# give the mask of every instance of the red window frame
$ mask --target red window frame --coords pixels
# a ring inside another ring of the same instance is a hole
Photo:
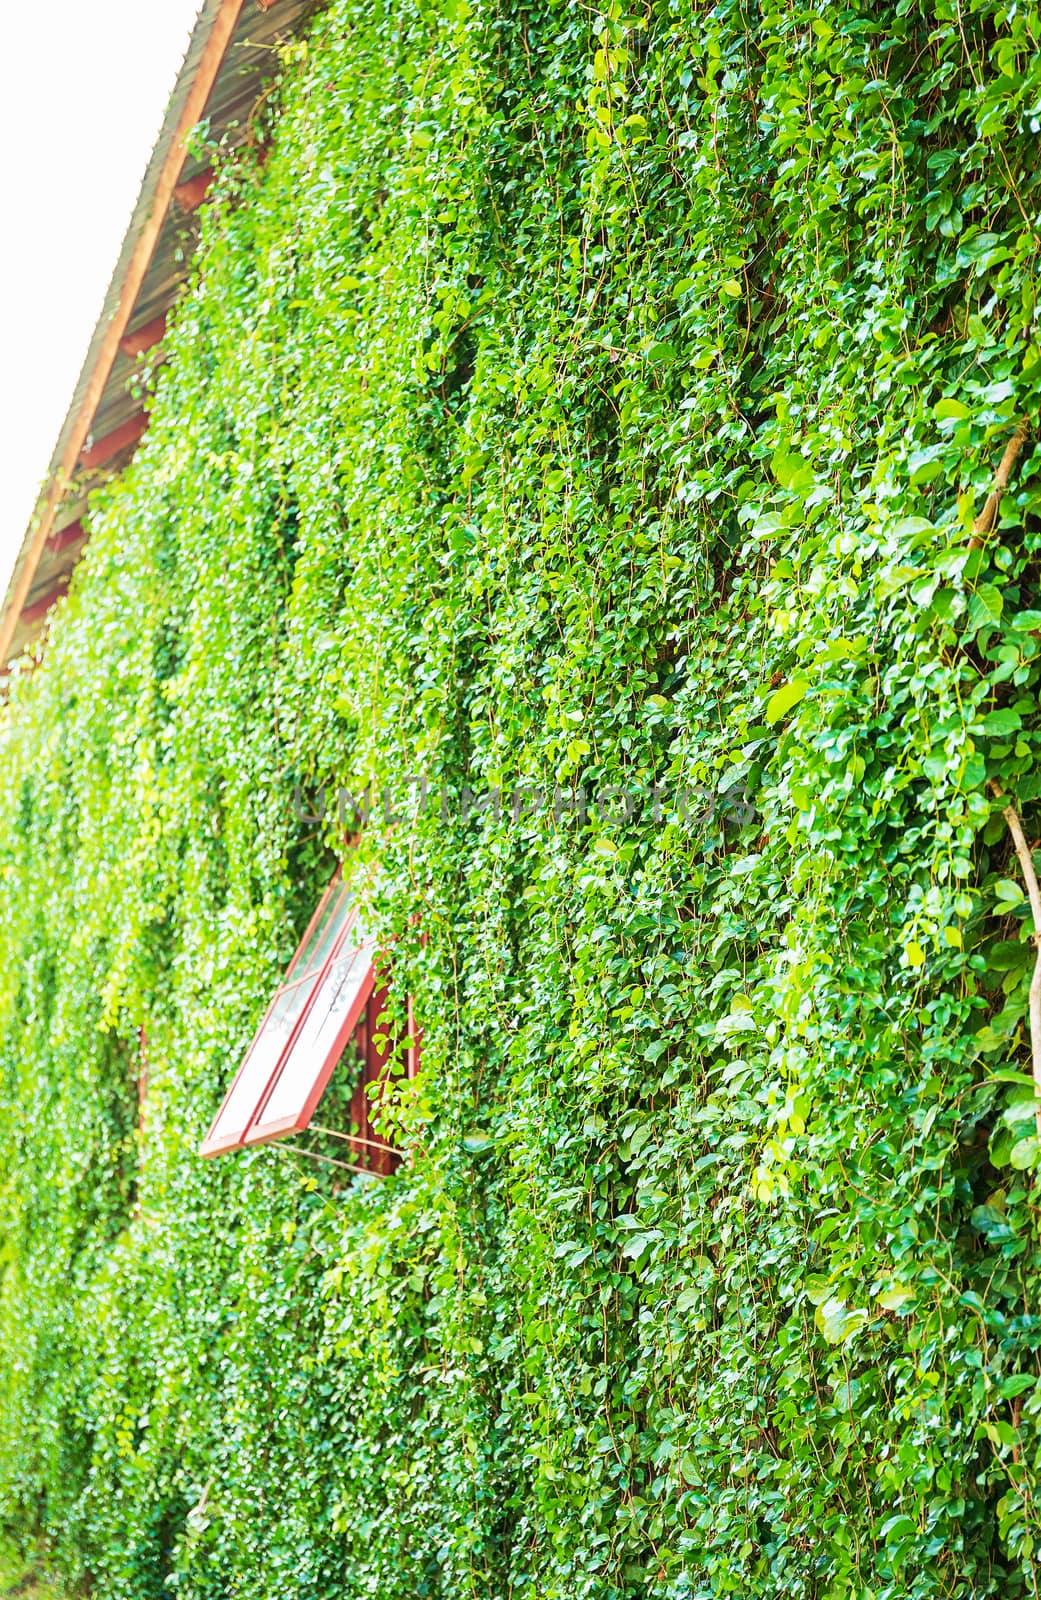
[[[338,874],[322,897],[283,980],[268,1007],[199,1151],[206,1157],[283,1138],[308,1128],[335,1068],[353,1036],[360,1050],[359,1075],[350,1110],[359,1135],[350,1137],[352,1149],[370,1170],[386,1173],[396,1164],[392,1149],[369,1133],[367,1084],[386,1076],[392,1051],[378,1048],[374,1038],[388,991],[377,983],[375,941],[368,933]],[[415,1075],[414,1051],[409,1051],[408,1076]]]
[[[305,1130],[310,1123],[336,1065],[363,1018],[375,987],[375,942],[361,931],[356,914],[343,926],[266,1089],[262,1095],[243,1141],[247,1145],[263,1143]]]

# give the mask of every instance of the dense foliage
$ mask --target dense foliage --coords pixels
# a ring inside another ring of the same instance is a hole
[[[63,1568],[102,1596],[339,1600],[701,1600],[720,1595],[855,1600],[1036,1596],[1041,1450],[1038,1162],[1025,1025],[1032,925],[994,784],[1041,830],[1040,459],[1026,442],[990,530],[978,515],[1018,419],[1041,417],[1037,292],[1041,11],[1001,0],[565,3],[561,0],[333,0],[307,42],[288,49],[270,159],[229,161],[136,463],[95,505],[90,548],[39,669],[16,682],[5,730],[0,861],[0,1504],[12,1532],[42,1532]],[[408,1159],[388,1180],[356,1179],[272,1148],[201,1163],[196,1147],[330,869],[358,807],[367,813],[360,854],[381,864],[380,931],[425,1031],[422,1078],[382,1108]]]

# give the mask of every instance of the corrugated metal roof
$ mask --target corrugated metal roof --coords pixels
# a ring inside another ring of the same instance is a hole
[[[277,64],[276,45],[299,31],[322,0],[205,0],[157,140],[99,319],[53,455],[44,490],[19,552],[0,614],[0,673],[38,637],[50,607],[63,595],[87,537],[79,526],[91,487],[128,461],[142,430],[141,406],[127,388],[138,359],[121,347],[136,331],[147,330],[171,308],[185,279],[198,228],[196,213],[178,202],[177,191],[204,177],[199,160],[186,158],[185,143],[193,128],[205,118],[213,139],[245,137],[248,116]],[[195,196],[182,194],[189,207]]]

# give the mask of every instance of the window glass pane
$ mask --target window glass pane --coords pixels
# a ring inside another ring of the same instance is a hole
[[[238,1073],[229,1096],[208,1136],[208,1142],[234,1136],[238,1137],[245,1131],[311,991],[309,983],[299,983],[280,991],[262,1029],[254,1041]]]
[[[298,979],[319,969],[327,958],[338,934],[348,919],[351,907],[346,887],[341,883],[334,886],[326,895],[313,922],[293,959],[286,978]]]
[[[315,992],[313,1002],[258,1119],[257,1127],[266,1126],[303,1115],[308,1100],[326,1068],[335,1058],[338,1037],[366,990],[371,990],[374,947],[370,940],[361,945],[353,936],[332,964]]]
[[[305,1127],[323,1091],[329,1076],[373,989],[372,944],[355,912],[357,902],[339,880],[327,889],[292,961],[286,977],[233,1082],[231,1090],[203,1144],[202,1153],[210,1155],[255,1139],[279,1120],[289,1127]]]

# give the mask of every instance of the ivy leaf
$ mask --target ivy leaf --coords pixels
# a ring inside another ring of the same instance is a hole
[[[799,454],[782,450],[775,453],[771,461],[772,470],[781,488],[799,493],[806,492],[814,486],[815,479],[812,466]]]
[[[637,1260],[655,1244],[662,1237],[659,1231],[650,1231],[631,1234],[626,1240],[622,1248],[622,1254],[629,1259]]]
[[[969,605],[969,625],[974,631],[1001,620],[1004,607],[1002,592],[993,583],[984,583],[972,594]]]
[[[1026,902],[1026,894],[1022,887],[1016,881],[1006,878],[998,880],[995,887],[998,914],[1003,915]]]
[[[838,1345],[849,1341],[868,1321],[867,1313],[861,1310],[848,1307],[845,1301],[837,1297],[829,1297],[816,1308],[814,1319],[818,1329],[829,1344]]]
[[[986,714],[981,720],[980,726],[985,733],[995,736],[1005,736],[1014,732],[1022,727],[1022,718],[1019,713],[1009,708],[1001,708]]]
[[[764,714],[766,722],[773,723],[779,721],[802,700],[809,687],[809,682],[803,678],[797,678],[776,689],[768,700]]]
[[[999,1389],[1002,1398],[1013,1399],[1036,1385],[1037,1381],[1037,1374],[1031,1373],[1020,1373],[1011,1375],[1003,1380]]]
[[[888,598],[915,580],[923,576],[923,569],[902,564],[897,564],[883,571],[875,582],[879,600]]]
[[[1009,1157],[1009,1165],[1016,1170],[1026,1170],[1037,1164],[1039,1145],[1037,1137],[1032,1135],[1013,1144]]]

